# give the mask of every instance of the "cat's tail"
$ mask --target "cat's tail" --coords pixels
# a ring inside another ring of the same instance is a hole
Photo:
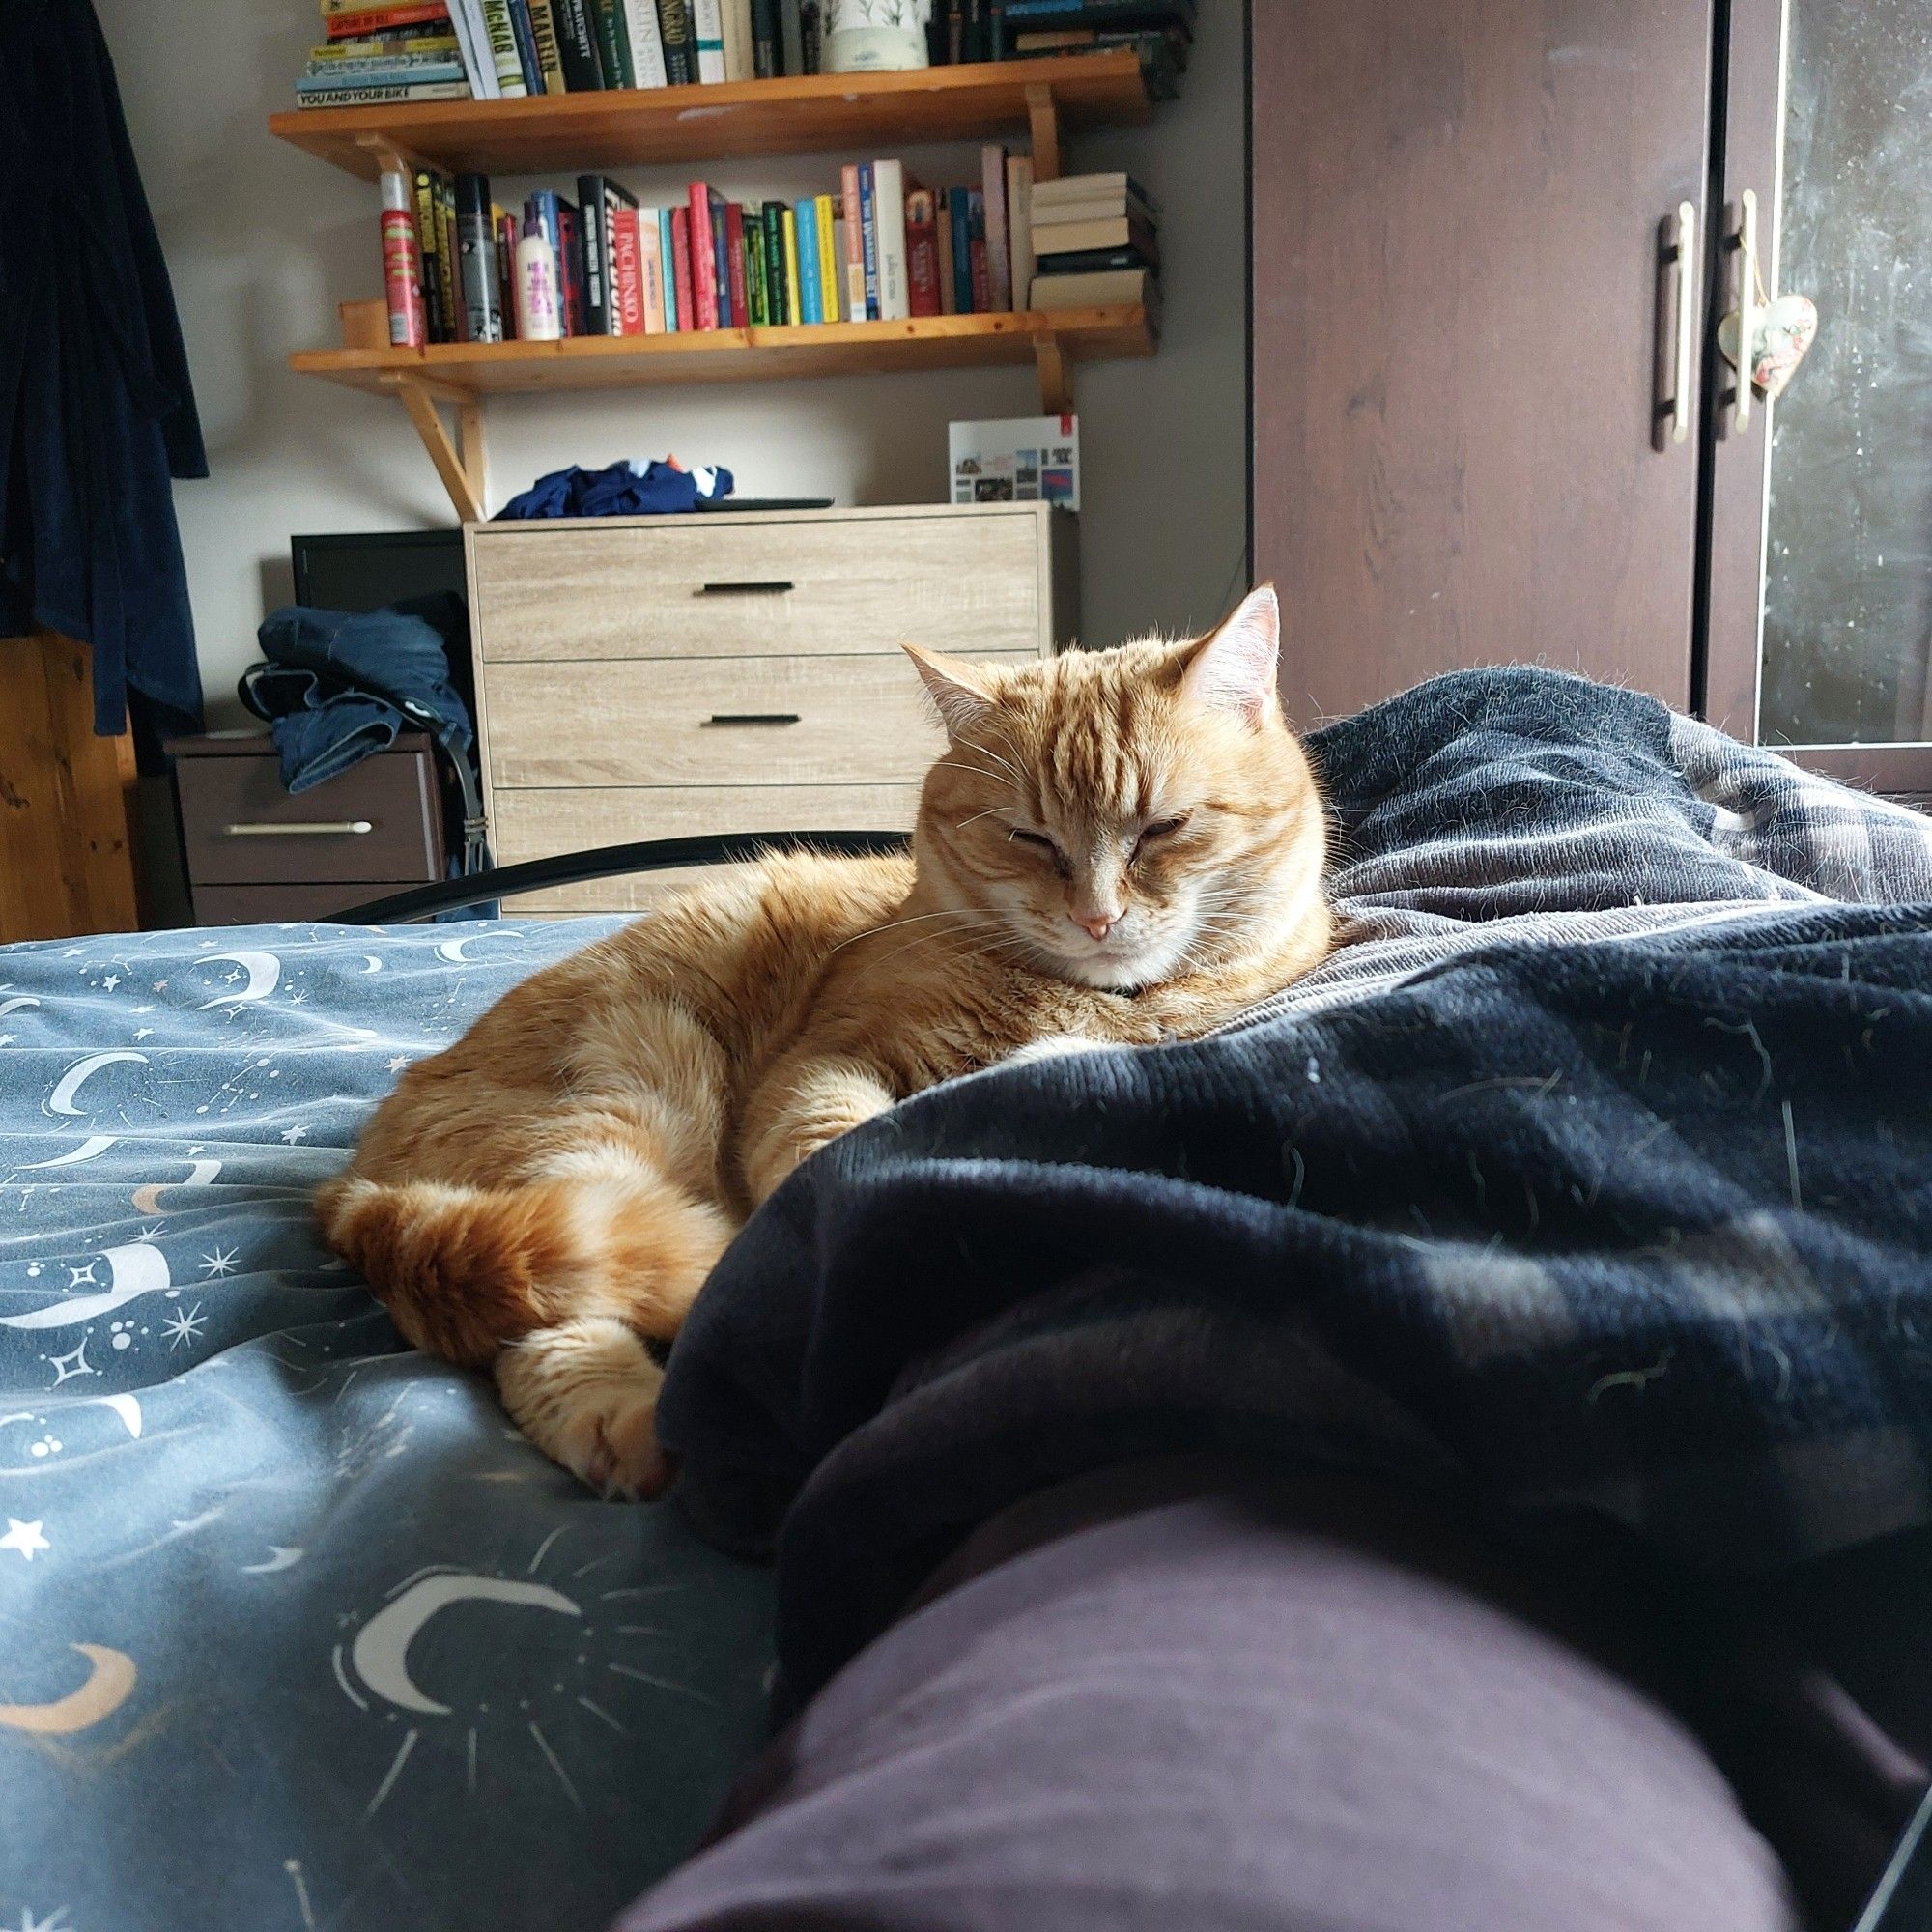
[[[482,1188],[415,1181],[390,1184],[348,1173],[323,1185],[315,1203],[327,1242],[365,1276],[410,1344],[465,1366],[487,1367],[502,1349],[537,1331],[582,1320],[611,1320],[652,1341],[670,1339],[734,1230],[726,1215],[636,1159],[500,1187]]]

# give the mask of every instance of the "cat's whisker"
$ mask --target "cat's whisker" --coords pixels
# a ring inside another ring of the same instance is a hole
[[[988,808],[968,817],[953,827],[955,833],[962,832],[968,827],[985,817],[1011,812],[1012,808],[1004,804]]]

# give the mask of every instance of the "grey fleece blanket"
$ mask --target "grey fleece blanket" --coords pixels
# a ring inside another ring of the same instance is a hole
[[[754,1221],[710,1283],[675,1350],[662,1412],[690,1512],[721,1541],[778,1548],[781,1654],[793,1690],[809,1690],[888,1621],[923,1575],[975,1521],[1048,1482],[1129,1454],[1203,1446],[1388,1469],[1527,1530],[1604,1514],[1682,1559],[1738,1569],[1784,1564],[1932,1516],[1932,822],[1814,779],[1629,693],[1520,668],[1445,677],[1316,736],[1342,834],[1335,892],[1349,942],[1329,965],[1241,1027],[1206,1042],[1000,1069],[925,1094],[810,1161]]]

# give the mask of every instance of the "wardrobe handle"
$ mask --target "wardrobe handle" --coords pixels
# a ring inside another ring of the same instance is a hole
[[[791,725],[802,722],[800,713],[772,713],[711,714],[704,723],[711,726],[755,726]]]
[[[1753,190],[1746,189],[1741,194],[1736,245],[1739,256],[1739,341],[1733,422],[1736,431],[1745,432],[1750,421],[1753,393],[1751,370],[1752,349],[1758,318],[1757,199]]]
[[[1675,254],[1676,308],[1676,344],[1673,397],[1670,411],[1672,442],[1681,444],[1687,440],[1690,426],[1691,371],[1695,346],[1695,245],[1696,213],[1693,204],[1687,199],[1678,205]]]
[[[224,836],[237,837],[265,836],[361,836],[370,834],[374,829],[373,823],[365,819],[334,821],[239,822],[226,824],[223,828]]]
[[[790,580],[738,581],[705,582],[699,588],[697,595],[712,596],[788,593],[796,587]]]

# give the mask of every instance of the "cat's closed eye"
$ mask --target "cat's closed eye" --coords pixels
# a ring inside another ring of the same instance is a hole
[[[1180,814],[1148,824],[1141,832],[1134,845],[1133,856],[1139,858],[1150,845],[1171,837],[1184,829],[1189,821],[1188,815]]]
[[[1009,841],[1027,845],[1042,852],[1064,876],[1069,869],[1068,863],[1056,842],[1049,836],[1014,827],[1009,834]]]

